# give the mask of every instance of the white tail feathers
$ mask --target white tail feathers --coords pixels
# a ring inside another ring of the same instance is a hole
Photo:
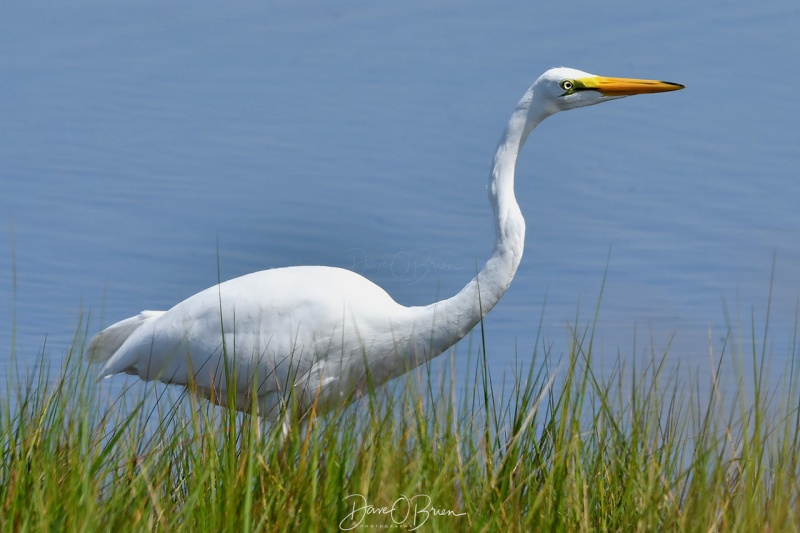
[[[143,311],[135,316],[118,322],[108,327],[95,335],[91,340],[85,352],[85,357],[92,363],[99,363],[108,361],[122,345],[128,337],[142,325],[147,320],[162,315],[165,311]]]

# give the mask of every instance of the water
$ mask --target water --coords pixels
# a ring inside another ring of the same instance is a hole
[[[525,255],[512,287],[486,321],[488,351],[498,372],[530,358],[541,318],[544,342],[558,355],[567,351],[568,323],[591,321],[605,279],[595,343],[603,361],[630,360],[669,348],[669,362],[707,370],[710,349],[718,352],[730,325],[743,322],[743,345],[749,345],[752,318],[762,336],[775,253],[768,350],[779,373],[792,345],[800,283],[800,180],[796,120],[800,113],[797,31],[800,9],[794,1],[776,0],[754,4],[738,0],[723,6],[678,2],[656,7],[624,2],[537,6],[520,3],[499,8],[481,2],[330,5],[311,1],[277,9],[252,1],[228,5],[87,2],[70,6],[5,5],[0,14],[0,226],[0,366],[7,367],[12,341],[18,362],[32,361],[43,348],[47,359],[60,362],[82,317],[90,316],[90,331],[145,309],[164,309],[217,281],[260,269],[298,264],[324,264],[352,268],[381,285],[402,304],[423,304],[458,291],[487,259],[493,237],[485,184],[493,148],[515,102],[542,70],[562,64],[605,75],[659,78],[686,84],[686,91],[631,99],[555,116],[535,131],[518,164],[517,195],[529,227]]]

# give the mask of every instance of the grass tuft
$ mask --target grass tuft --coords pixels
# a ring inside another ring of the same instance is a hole
[[[544,346],[525,364],[499,379],[490,372],[485,351],[480,351],[464,384],[455,384],[457,357],[451,352],[444,362],[415,371],[347,408],[291,430],[288,437],[230,409],[214,407],[189,395],[176,402],[165,389],[146,385],[139,401],[129,393],[109,401],[81,357],[84,334],[80,330],[59,371],[49,369],[42,354],[36,367],[22,375],[15,371],[0,405],[0,530],[127,531],[309,531],[368,530],[385,525],[425,531],[765,531],[800,530],[800,396],[795,348],[791,349],[780,383],[766,385],[766,350],[753,349],[752,356],[711,354],[712,378],[706,385],[667,368],[668,353],[653,354],[629,371],[619,357],[608,374],[600,377],[593,366],[593,326],[571,328],[570,350],[559,362]],[[739,359],[740,388],[729,398],[717,383],[726,358]]]

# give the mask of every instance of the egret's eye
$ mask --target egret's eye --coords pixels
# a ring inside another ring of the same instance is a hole
[[[573,90],[575,85],[573,81],[568,79],[565,80],[564,80],[560,83],[560,87],[564,90],[568,92]]]

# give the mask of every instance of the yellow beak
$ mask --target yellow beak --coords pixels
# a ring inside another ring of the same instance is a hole
[[[679,90],[685,87],[680,84],[662,81],[595,76],[575,80],[575,90],[595,90],[606,96],[626,96],[640,94],[664,92]]]

